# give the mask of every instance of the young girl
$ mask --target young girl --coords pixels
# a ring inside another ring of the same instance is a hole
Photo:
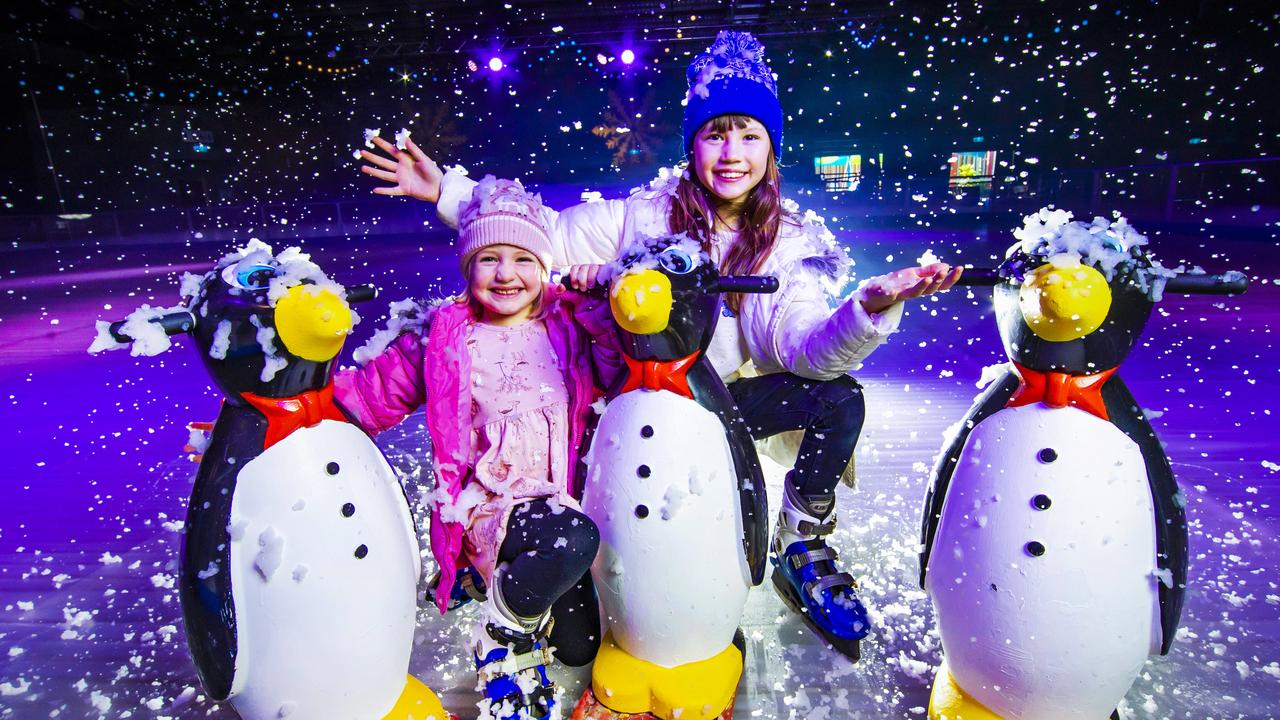
[[[441,572],[435,598],[443,613],[460,568],[475,567],[489,592],[473,642],[480,682],[482,717],[504,718],[546,717],[554,704],[554,687],[545,672],[553,644],[558,658],[576,666],[591,661],[598,643],[598,610],[586,575],[600,542],[596,525],[579,511],[574,474],[595,389],[586,334],[575,323],[575,308],[562,291],[546,284],[551,252],[550,228],[541,202],[516,183],[487,177],[476,186],[459,219],[461,266],[468,285],[464,297],[434,311],[426,335],[406,332],[359,370],[342,371],[335,380],[335,397],[369,433],[377,433],[394,425],[425,403],[437,481],[431,517],[431,546]],[[556,617],[548,638],[550,616]]]
[[[781,198],[777,162],[782,147],[783,117],[773,76],[764,60],[762,45],[748,33],[726,31],[689,66],[683,137],[688,163],[685,172],[666,175],[625,200],[588,202],[557,214],[551,233],[553,257],[562,264],[575,264],[570,277],[579,288],[594,281],[594,264],[607,262],[636,238],[683,232],[698,239],[725,274],[762,273],[776,276],[782,285],[776,294],[728,296],[725,321],[718,323],[708,355],[728,386],[757,440],[796,428],[805,431],[793,469],[788,475],[773,551],[773,582],[785,601],[834,647],[857,659],[859,641],[869,632],[869,622],[852,577],[838,569],[836,554],[824,540],[835,528],[834,489],[842,478],[852,485],[851,460],[865,415],[861,386],[848,375],[899,326],[903,301],[950,288],[961,272],[942,263],[903,270],[869,280],[832,310],[833,294],[846,282],[851,262],[817,216],[803,215]],[[473,182],[457,171],[444,173],[411,143],[403,154],[384,141],[378,145],[396,160],[365,151],[363,172],[396,185],[373,192],[437,201],[440,218],[451,225]],[[758,377],[743,371],[750,361]]]

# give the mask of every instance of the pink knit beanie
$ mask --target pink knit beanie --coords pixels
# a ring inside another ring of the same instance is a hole
[[[512,245],[528,251],[540,261],[544,269],[551,269],[552,253],[548,214],[539,196],[526,191],[518,180],[498,179],[488,174],[477,185],[470,200],[462,210],[459,221],[461,267],[465,272],[472,257],[483,248],[499,244]]]

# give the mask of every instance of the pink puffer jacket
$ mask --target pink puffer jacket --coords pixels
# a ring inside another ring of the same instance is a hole
[[[442,489],[454,503],[470,478],[473,464],[471,437],[472,425],[471,360],[464,346],[470,326],[476,321],[466,302],[450,302],[438,309],[432,318],[426,342],[411,332],[400,336],[380,354],[361,368],[340,371],[335,378],[335,398],[369,434],[376,434],[394,426],[424,403],[431,441],[437,487],[431,512],[430,542],[442,576],[436,592],[437,606],[444,612],[460,566],[467,563],[462,547],[464,529],[441,504]],[[544,289],[551,304],[544,318],[552,347],[565,369],[564,378],[570,400],[568,451],[569,467],[576,471],[592,403],[601,395],[593,381],[591,333],[600,338],[594,357],[602,378],[609,381],[620,363],[608,326],[607,304],[587,300],[549,285]],[[575,476],[565,480],[574,498],[582,493]]]

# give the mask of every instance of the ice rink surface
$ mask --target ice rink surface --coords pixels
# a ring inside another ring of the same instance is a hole
[[[175,586],[182,522],[195,466],[182,455],[186,421],[213,419],[219,401],[186,341],[157,358],[132,358],[125,351],[88,356],[94,319],[118,319],[142,304],[175,305],[179,272],[207,268],[227,244],[5,247],[0,286],[0,567],[0,718],[233,718],[231,710],[206,700],[187,652]],[[1273,328],[1280,320],[1280,257],[1274,240],[1195,233],[1152,235],[1152,250],[1170,267],[1185,259],[1213,271],[1238,269],[1265,280],[1239,298],[1170,297],[1161,302],[1120,374],[1152,417],[1189,501],[1192,567],[1181,635],[1169,656],[1152,658],[1121,708],[1124,718],[1265,719],[1280,713],[1280,592],[1276,585],[1280,445],[1276,438],[1279,349]],[[923,718],[939,650],[930,605],[917,583],[917,533],[928,474],[946,428],[964,416],[984,367],[1003,360],[987,290],[957,290],[945,297],[912,305],[899,332],[856,374],[866,388],[868,417],[857,453],[859,487],[838,492],[840,527],[833,541],[847,570],[859,578],[876,627],[856,666],[826,647],[777,598],[768,582],[752,591],[743,622],[748,655],[736,713],[740,718]],[[383,297],[358,309],[364,318],[354,342],[362,342],[383,319],[387,301],[430,294],[439,277],[456,290],[454,251],[433,238],[303,241],[304,248],[338,282],[380,284]],[[988,265],[1012,240],[1009,227],[878,231],[841,233],[862,277],[910,263],[928,247],[945,260]],[[411,671],[440,693],[447,708],[464,718],[475,717],[474,674],[465,644],[476,615],[472,607],[443,618],[423,602]],[[412,493],[430,481],[422,466],[425,433],[420,412],[378,440]],[[586,671],[556,669],[570,707],[584,687]],[[777,504],[782,469],[768,467],[772,508]]]

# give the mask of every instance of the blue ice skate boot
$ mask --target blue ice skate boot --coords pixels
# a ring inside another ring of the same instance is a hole
[[[446,607],[446,611],[451,612],[464,606],[472,601],[483,602],[487,600],[485,584],[478,571],[472,566],[468,566],[459,570]],[[435,603],[441,577],[441,573],[437,570],[430,579],[425,593],[428,606]]]
[[[556,716],[557,688],[546,673],[553,658],[549,640],[551,625],[549,613],[537,618],[519,617],[506,608],[497,589],[499,583],[495,582],[473,635],[473,648],[478,678],[477,690],[481,693],[479,718],[483,720],[535,720]]]
[[[772,578],[775,588],[786,604],[835,649],[856,662],[860,657],[860,642],[871,630],[865,607],[856,594],[857,584],[851,575],[838,571],[836,553],[822,538],[832,533],[835,526],[834,497],[806,500],[798,495],[788,478],[778,525],[772,544],[771,560],[775,567]]]

